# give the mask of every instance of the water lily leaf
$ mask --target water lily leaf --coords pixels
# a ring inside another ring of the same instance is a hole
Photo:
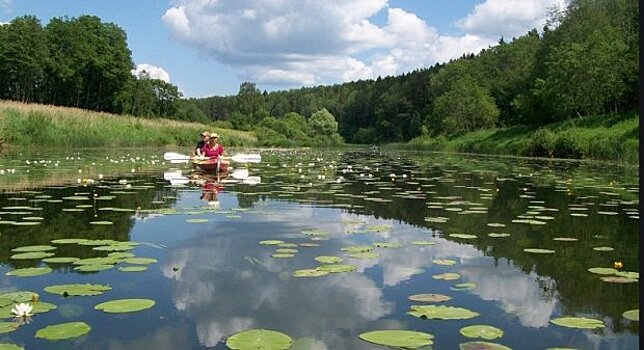
[[[618,272],[616,269],[610,268],[599,267],[595,267],[593,268],[589,268],[588,271],[592,273],[603,275],[613,275],[617,273]]]
[[[421,302],[440,302],[447,301],[452,299],[452,297],[446,295],[433,293],[427,293],[423,294],[417,294],[409,296],[408,299],[412,301]]]
[[[466,337],[471,338],[482,338],[488,340],[498,339],[502,337],[504,333],[501,329],[492,326],[484,325],[473,325],[471,326],[467,326],[460,329],[460,334]]]
[[[74,267],[74,270],[82,272],[95,272],[107,270],[111,269],[115,266],[113,265],[94,264],[90,265],[82,265]]]
[[[119,262],[119,260],[112,257],[101,257],[97,258],[91,258],[83,259],[73,262],[74,265],[111,265],[115,264]]]
[[[379,255],[381,254],[374,252],[358,252],[354,253],[348,254],[348,257],[356,259],[375,259],[381,256]]]
[[[87,239],[73,238],[68,238],[66,239],[60,239],[52,240],[51,243],[58,244],[76,244],[87,241]]]
[[[104,239],[102,240],[85,240],[77,243],[80,245],[89,246],[103,246],[107,245],[116,244],[120,242],[114,240],[108,239]]]
[[[500,344],[493,343],[481,341],[471,342],[463,343],[459,344],[459,350],[511,350],[511,348],[505,346]]]
[[[320,271],[326,271],[332,273],[338,273],[355,271],[358,267],[354,265],[342,264],[326,264],[318,267],[316,269]]]
[[[628,310],[623,313],[622,316],[627,319],[631,321],[639,321],[639,309],[631,309],[633,310]]]
[[[403,246],[399,243],[391,242],[375,242],[372,244],[376,247],[383,248],[399,248]]]
[[[266,245],[278,245],[284,243],[284,241],[278,240],[262,240],[264,241],[260,241],[259,244]]]
[[[456,284],[451,287],[450,286],[450,290],[457,291],[462,291],[474,289],[476,287],[476,283],[472,282],[465,282],[467,283],[462,283]]]
[[[122,266],[118,268],[119,271],[126,272],[140,272],[145,271],[147,270],[147,266]]]
[[[501,238],[508,237],[511,235],[508,233],[490,233],[489,232],[488,237],[495,238]]]
[[[19,345],[8,343],[0,343],[0,350],[25,350],[24,347],[19,346]]]
[[[283,333],[271,330],[263,329],[252,329],[250,330],[242,331],[234,334],[226,340],[226,344],[230,349],[243,350],[247,349],[262,350],[285,350],[290,348],[292,344],[292,339],[287,335]]]
[[[67,322],[69,323],[64,323],[53,325],[48,326],[37,331],[35,337],[39,338],[51,340],[58,340],[76,338],[84,335],[88,333],[91,329],[89,325],[83,322]]]
[[[412,241],[411,244],[416,245],[436,245],[437,243],[438,242],[430,241]]]
[[[550,322],[557,325],[565,327],[574,328],[587,329],[604,328],[605,326],[604,322],[600,320],[590,318],[578,317],[561,317],[550,320]]]
[[[432,263],[439,265],[451,266],[456,264],[456,262],[455,260],[447,259],[435,259],[431,261],[433,262]]]
[[[359,338],[370,343],[391,347],[398,347],[406,349],[414,349],[433,344],[432,340],[434,337],[432,334],[421,332],[406,330],[377,330],[363,333],[359,335]]]
[[[19,327],[19,323],[15,322],[0,322],[0,334],[8,333],[14,331]]]
[[[0,294],[0,300],[9,300],[15,303],[29,302],[34,300],[38,300],[39,296],[37,293],[29,291],[15,291],[17,292],[12,292]]]
[[[295,248],[299,245],[298,244],[292,243],[282,243],[277,245],[280,247],[283,248]]]
[[[464,239],[476,239],[477,237],[476,235],[466,234],[453,233],[448,235],[450,237]]]
[[[448,280],[455,280],[460,278],[460,274],[456,273],[443,273],[441,274],[433,275],[432,277],[433,279]]]
[[[615,273],[616,276],[624,277],[629,278],[635,279],[639,279],[639,272],[625,271],[620,271]]]
[[[373,250],[373,247],[371,246],[348,246],[341,248],[341,250],[350,253],[367,252]]]
[[[556,237],[552,239],[556,241],[565,241],[569,242],[578,241],[578,239],[577,238],[565,237]]]
[[[325,264],[333,264],[342,262],[343,259],[339,257],[335,256],[318,256],[313,259],[316,261]]]
[[[479,313],[463,308],[440,305],[441,306],[433,305],[412,305],[411,310],[406,313],[409,315],[423,319],[470,319],[480,315]]]
[[[597,251],[606,252],[613,251],[614,249],[614,248],[606,246],[600,246],[598,247],[593,247],[593,250]]]
[[[57,305],[50,303],[40,301],[30,304],[33,306],[32,313],[35,314],[45,313],[55,309],[57,309]]]
[[[95,225],[113,225],[113,222],[104,220],[102,221],[93,221],[89,222],[90,224]]]
[[[294,254],[286,253],[274,253],[276,254],[272,254],[271,257],[276,258],[291,258],[295,256]]]
[[[152,264],[157,262],[157,260],[153,258],[137,257],[132,257],[130,258],[126,258],[122,259],[122,262],[135,265],[147,265]]]
[[[37,251],[35,252],[31,252],[21,253],[15,254],[10,257],[11,259],[22,260],[33,260],[45,258],[50,257],[56,255],[53,253],[45,252],[41,251]]]
[[[156,301],[148,299],[120,299],[118,300],[114,300],[98,304],[94,308],[97,310],[101,310],[107,313],[124,313],[141,311],[153,307]]]
[[[128,252],[112,252],[107,255],[108,258],[113,258],[111,259],[119,260],[127,258],[131,258],[135,257],[135,254]]]
[[[35,245],[31,246],[24,246],[15,248],[10,251],[14,252],[32,252],[49,251],[57,249],[56,247],[47,245]]]
[[[293,272],[292,276],[297,277],[317,277],[325,275],[329,273],[328,271],[319,270],[315,269],[300,269],[302,270],[297,270]]]
[[[618,276],[605,276],[600,278],[602,281],[612,283],[634,283],[638,282],[638,280],[633,278],[622,277]]]
[[[53,271],[51,268],[47,267],[33,267],[31,268],[25,268],[17,269],[10,271],[5,274],[8,276],[18,276],[22,277],[37,276],[47,274]]]
[[[276,253],[281,254],[294,254],[298,252],[298,250],[297,249],[287,248],[279,248],[275,250]]]
[[[112,289],[110,286],[106,285],[91,284],[72,284],[54,285],[45,287],[44,290],[49,293],[67,296],[91,296],[100,295],[107,291]]]
[[[41,260],[44,262],[57,264],[72,263],[81,259],[80,258],[74,257],[50,257],[52,258],[47,258]]]
[[[526,248],[522,250],[525,252],[539,254],[550,254],[555,253],[555,250],[546,249],[538,248]]]

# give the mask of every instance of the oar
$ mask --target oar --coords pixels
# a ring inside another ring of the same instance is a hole
[[[235,162],[242,163],[257,163],[261,162],[261,155],[257,154],[237,154],[230,157],[226,157],[222,156],[222,159],[229,159]],[[173,152],[165,152],[164,155],[164,159],[173,163],[186,163],[192,160],[190,156],[177,153]],[[203,158],[204,160],[208,158]]]

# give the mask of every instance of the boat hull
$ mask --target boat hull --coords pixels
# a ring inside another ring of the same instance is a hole
[[[228,171],[228,162],[224,161],[210,160],[193,160],[192,163],[193,168],[198,169],[204,172],[211,173],[223,173]]]

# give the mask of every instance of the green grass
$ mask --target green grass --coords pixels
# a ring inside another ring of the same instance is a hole
[[[565,121],[540,127],[519,126],[490,130],[481,130],[450,139],[443,137],[432,137],[421,136],[400,147],[411,149],[422,149],[435,151],[476,153],[555,158],[598,160],[631,164],[639,162],[639,114],[621,114],[619,115],[605,115]]]
[[[4,101],[0,101],[0,138],[10,146],[67,147],[127,147],[176,145],[183,146],[192,146],[198,139],[199,133],[205,130],[219,133],[221,142],[227,146],[239,146],[252,147],[258,143],[254,134],[236,130],[216,128],[212,125],[190,122],[182,122],[164,119],[149,119],[95,112],[81,109]]]

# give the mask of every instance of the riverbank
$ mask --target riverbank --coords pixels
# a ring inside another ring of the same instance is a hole
[[[48,146],[65,147],[142,147],[171,145],[190,146],[196,143],[199,133],[205,130],[214,131],[218,133],[222,142],[228,146],[254,147],[258,142],[253,133],[235,130],[216,128],[210,125],[192,122],[183,122],[165,119],[152,119],[95,112],[82,109],[34,104],[27,104],[2,100],[0,104],[0,135],[6,147]]]
[[[519,126],[497,129],[477,131],[453,138],[420,136],[404,144],[394,144],[395,148],[437,151],[534,157],[597,160],[619,163],[639,164],[639,115],[633,114],[606,115],[555,123],[540,127]]]

